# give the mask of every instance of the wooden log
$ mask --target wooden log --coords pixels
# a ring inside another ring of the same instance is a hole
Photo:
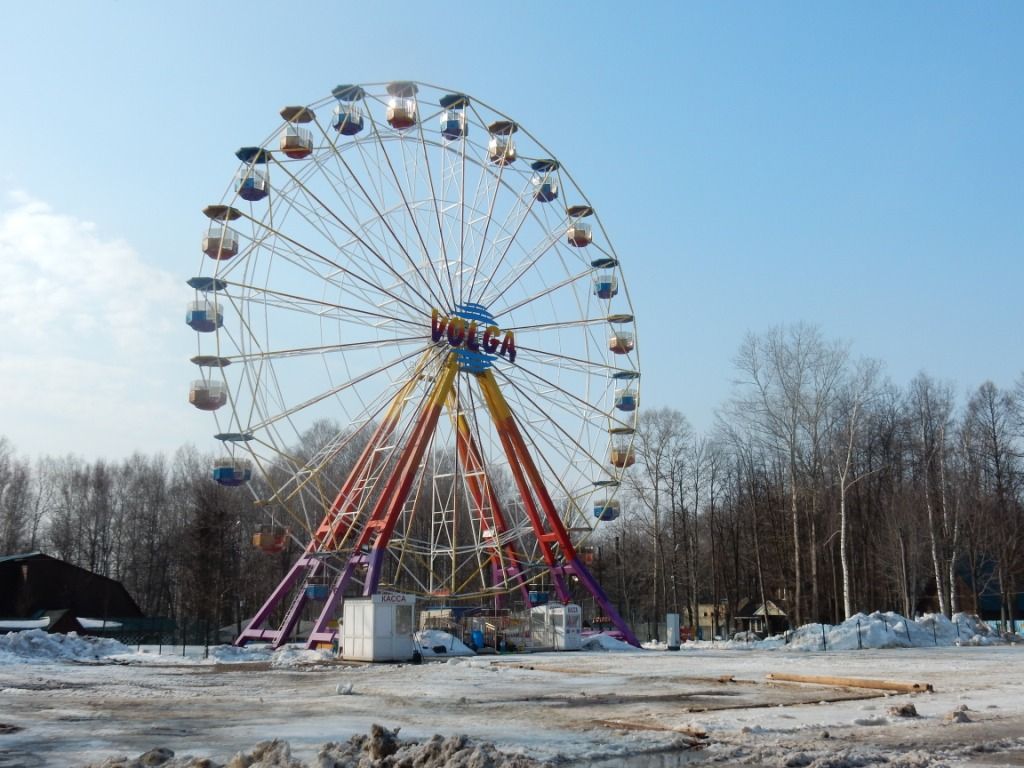
[[[776,681],[804,683],[831,686],[853,687],[895,691],[904,693],[933,692],[932,684],[922,683],[845,677],[791,674],[787,673],[771,673],[766,676],[768,680]]]

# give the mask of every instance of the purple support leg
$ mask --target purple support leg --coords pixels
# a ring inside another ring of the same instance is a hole
[[[291,590],[298,579],[302,570],[307,567],[307,558],[303,555],[295,563],[281,582],[268,598],[244,630],[234,641],[234,645],[243,647],[248,640],[266,640],[277,641],[281,635],[279,630],[260,629],[276,606]]]
[[[372,596],[376,592],[381,576],[381,570],[385,548],[374,546],[369,555],[367,560],[368,564],[366,578],[363,589],[363,595],[367,597]]]
[[[640,647],[640,643],[626,621],[621,617],[597,582],[579,559],[575,559],[564,564],[564,570],[570,571],[577,576],[580,582],[591,594],[614,625],[621,631],[626,642],[636,647]]]
[[[328,624],[343,600],[344,593],[357,567],[367,562],[365,556],[352,554],[345,567],[334,583],[328,598],[311,631],[307,643],[307,648],[313,649],[317,643],[332,643],[338,635],[337,631],[328,628]]]
[[[571,594],[561,568],[553,568],[549,569],[559,601],[565,604],[572,602]]]

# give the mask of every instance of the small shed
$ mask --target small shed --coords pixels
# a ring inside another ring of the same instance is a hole
[[[556,650],[579,650],[582,646],[582,616],[580,606],[575,604],[547,604],[532,607],[530,619],[531,642],[533,646],[554,648]]]
[[[752,599],[742,599],[733,618],[739,630],[767,635],[774,635],[790,629],[790,624],[787,614],[778,603],[770,599],[763,603]]]
[[[415,596],[397,593],[383,593],[365,597],[347,597],[343,603],[342,658],[349,660],[377,662],[384,661],[407,661],[412,660],[415,650],[413,614],[415,601]]]

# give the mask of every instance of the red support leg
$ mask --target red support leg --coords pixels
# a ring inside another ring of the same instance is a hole
[[[426,361],[425,355],[417,365],[414,374],[393,399],[385,416],[377,427],[343,484],[336,498],[303,553],[234,642],[238,646],[244,646],[249,640],[270,640],[275,648],[284,644],[292,632],[308,599],[306,588],[310,580],[327,569],[316,553],[336,550],[348,534],[357,507],[367,486],[383,459],[384,452],[379,450],[390,437],[399,423],[405,402],[412,391]],[[317,642],[331,642],[335,633],[326,631],[327,624],[340,600],[342,585],[336,579],[307,642],[307,647],[314,647]],[[293,597],[278,629],[263,628],[272,613],[294,591]]]
[[[483,459],[464,413],[460,412],[455,398],[450,398],[449,406],[452,410],[456,424],[458,436],[457,444],[461,462],[468,470],[466,478],[479,520],[482,536],[491,531],[493,541],[497,542],[509,529],[498,499],[485,472]],[[516,584],[521,594],[524,605],[528,605],[528,592],[521,568],[521,559],[513,540],[500,547],[496,542],[492,547],[491,562],[503,583]],[[491,509],[491,520],[485,513],[485,504]]]
[[[639,641],[578,557],[569,535],[556,509],[515,421],[514,417],[491,372],[487,370],[478,377],[489,410],[500,435],[524,500],[532,487],[550,528],[550,532],[545,530],[535,511],[529,516],[562,601],[568,603],[569,593],[563,575],[566,571],[576,575],[580,582],[592,595],[630,644],[639,647]],[[564,565],[555,564],[551,544],[555,542],[559,545]]]

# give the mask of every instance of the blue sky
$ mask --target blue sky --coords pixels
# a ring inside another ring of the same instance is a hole
[[[713,411],[729,394],[733,357],[745,333],[800,320],[819,325],[827,337],[850,341],[855,354],[880,358],[899,385],[923,369],[965,393],[987,379],[1009,387],[1024,368],[1019,295],[1024,276],[1024,7],[1018,3],[477,3],[52,3],[6,7],[0,40],[4,76],[0,179],[0,308],[8,322],[0,364],[0,429],[24,455],[72,452],[91,457],[171,450],[188,441],[210,450],[211,422],[185,405],[194,345],[181,314],[192,292],[183,284],[199,263],[200,208],[221,198],[236,167],[233,149],[260,141],[277,125],[280,106],[319,100],[337,83],[413,79],[464,91],[514,117],[553,151],[594,204],[621,260],[637,314],[646,407],[668,405],[681,409],[700,430],[711,427]]]

